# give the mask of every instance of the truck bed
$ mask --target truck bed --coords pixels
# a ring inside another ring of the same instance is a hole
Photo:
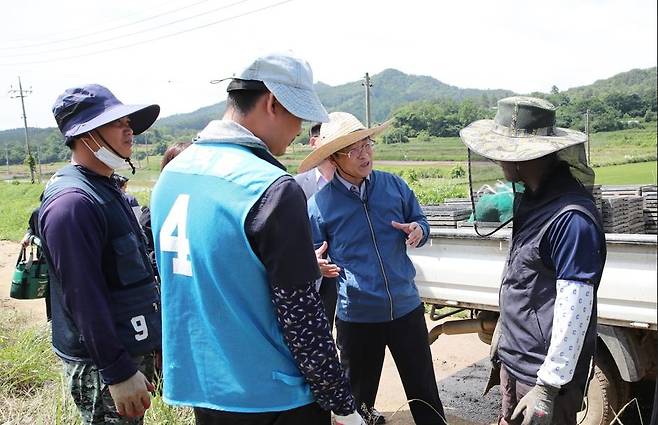
[[[477,236],[472,228],[455,229],[432,229],[429,241],[422,247],[408,251],[417,271],[416,282],[422,299],[427,302],[444,305],[498,311],[498,294],[501,277],[508,249],[508,241],[511,233],[510,229],[503,229],[487,239]],[[598,311],[599,323],[642,329],[657,329],[657,253],[658,239],[656,235],[633,234],[606,234],[607,246],[607,260],[598,294]]]

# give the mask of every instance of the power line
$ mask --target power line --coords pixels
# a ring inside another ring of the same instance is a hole
[[[81,48],[113,41],[152,31],[175,24],[197,18],[208,14],[217,12],[249,1],[250,0],[240,0],[229,4],[187,17],[178,19],[149,28],[135,31],[129,33],[94,41],[72,46],[50,49],[43,51],[28,53],[22,53],[7,55],[3,56],[8,58],[17,57],[32,56]]]
[[[101,30],[77,35],[72,37],[47,41],[39,43],[11,47],[0,47],[0,50],[11,50],[29,48],[38,47],[70,41],[95,35],[135,25],[155,19],[169,14],[178,12],[198,5],[210,1],[208,0],[203,0],[198,2],[165,12],[148,17],[135,21]]]
[[[86,57],[139,45],[172,37],[189,32],[205,28],[257,13],[266,10],[274,8],[293,1],[295,0],[286,0],[275,3],[253,10],[198,26],[182,30],[169,34],[120,46],[104,49],[98,51],[51,59],[21,62],[11,63],[0,63],[0,66],[9,66],[26,65],[57,62],[61,61]]]

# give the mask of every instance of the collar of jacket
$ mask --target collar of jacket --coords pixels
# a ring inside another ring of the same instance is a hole
[[[198,134],[193,143],[204,144],[230,144],[244,146],[249,148],[260,158],[284,170],[287,168],[275,158],[269,150],[266,144],[246,128],[236,122],[229,120],[213,120]]]
[[[338,178],[338,173],[335,173],[333,179],[326,185],[328,186],[330,185],[337,189],[340,193],[350,198],[350,199],[354,199],[353,193],[350,190],[341,179]],[[367,202],[368,199],[376,182],[376,173],[374,169],[364,180],[365,185],[365,196],[363,200]]]

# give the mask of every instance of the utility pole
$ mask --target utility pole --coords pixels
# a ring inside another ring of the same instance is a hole
[[[37,144],[37,161],[39,173],[38,178],[38,182],[41,183],[42,181],[42,170],[40,156],[40,144]]]
[[[590,108],[586,109],[586,128],[585,126],[586,133],[587,153],[587,164],[590,165],[591,163],[590,141],[589,136],[589,109]]]
[[[6,161],[6,169],[7,175],[9,178],[10,173],[9,162],[9,141],[6,141],[5,143]]]
[[[20,98],[22,107],[25,135],[26,154],[28,161],[28,165],[30,169],[31,179],[31,183],[35,183],[34,175],[34,171],[33,164],[30,160],[31,156],[28,139],[28,130],[25,110],[24,101],[25,97],[33,91],[29,90],[23,90],[21,81],[19,76],[18,78],[19,88],[18,90],[14,89],[10,86],[10,90],[8,91],[10,98]]]
[[[369,75],[366,71],[364,81],[362,84],[365,88],[365,95],[366,117],[366,124],[367,128],[371,128],[371,123],[370,100],[370,88],[372,86]]]
[[[146,164],[146,165],[148,169],[149,161],[149,155],[148,140],[148,136],[147,132],[144,132],[144,137],[146,148],[145,152]]]

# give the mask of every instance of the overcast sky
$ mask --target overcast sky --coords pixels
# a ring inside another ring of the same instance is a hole
[[[310,61],[316,81],[336,85],[360,79],[366,71],[372,75],[391,67],[409,74],[429,75],[443,82],[463,88],[505,88],[521,93],[550,90],[553,84],[564,90],[635,68],[655,67],[657,46],[656,0],[558,0],[543,2],[528,0],[427,1],[419,0],[388,1],[380,0],[68,0],[64,1],[16,0],[4,5],[0,20],[0,129],[23,127],[19,100],[10,98],[8,91],[22,79],[24,88],[33,90],[25,99],[28,126],[47,127],[56,125],[51,113],[52,103],[65,88],[86,83],[100,83],[111,89],[124,103],[160,103],[163,116],[195,110],[225,99],[225,85],[210,85],[208,80],[230,76],[255,56],[270,51],[291,50]]]

